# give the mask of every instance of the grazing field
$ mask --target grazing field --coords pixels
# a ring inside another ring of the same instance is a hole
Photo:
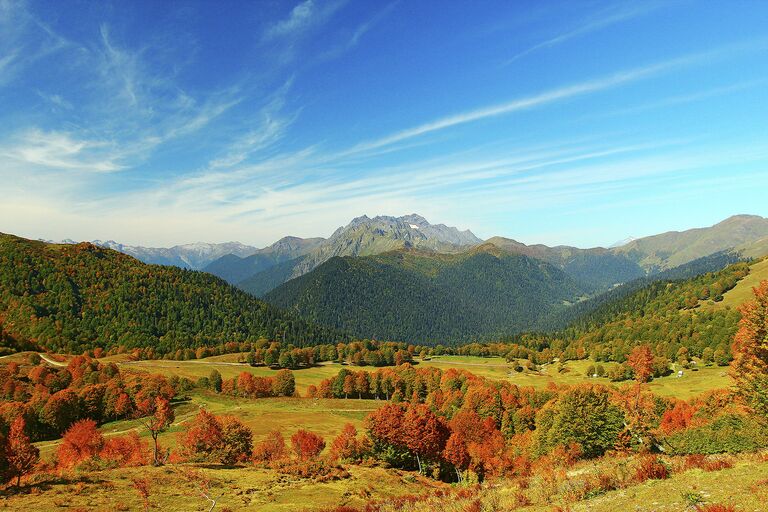
[[[491,379],[507,380],[519,386],[545,387],[551,383],[572,385],[587,382],[611,383],[607,378],[590,378],[585,374],[589,366],[595,364],[592,360],[567,361],[561,365],[551,364],[543,366],[541,371],[531,371],[515,372],[513,364],[508,363],[502,358],[487,358],[467,356],[440,356],[418,364],[443,368],[460,368]],[[675,374],[655,379],[649,383],[650,389],[659,395],[687,399],[711,389],[728,388],[734,384],[727,372],[728,368],[712,366],[693,370],[684,370],[683,376],[679,378]],[[617,363],[601,363],[607,371]]]
[[[188,400],[177,401],[174,405],[175,420],[171,428],[160,436],[161,445],[173,448],[176,444],[176,433],[203,408],[214,415],[233,415],[249,427],[253,431],[254,442],[260,441],[270,432],[274,430],[280,431],[286,439],[301,428],[308,428],[330,441],[341,432],[345,424],[350,423],[362,430],[364,417],[381,406],[384,402],[373,400],[314,399],[298,398],[266,398],[254,399],[230,397],[225,395],[203,392],[190,393]],[[134,431],[138,432],[142,437],[149,437],[138,420],[126,420],[104,424],[101,429],[105,436],[119,435]],[[36,443],[42,454],[46,455],[54,451],[60,440]]]
[[[209,510],[211,503],[202,497],[197,483],[209,479],[209,495],[219,499],[215,510],[249,510],[265,512],[288,512],[310,510],[342,504],[360,506],[372,499],[384,499],[405,494],[422,494],[448,486],[437,481],[404,472],[354,466],[349,467],[350,478],[326,482],[319,482],[282,475],[269,470],[252,467],[227,468],[219,466],[168,465],[160,468],[148,466],[136,468],[125,468],[61,476],[53,474],[35,475],[34,482],[45,492],[21,493],[0,502],[0,508],[7,507],[11,510],[54,510],[58,509],[112,511],[142,510],[142,501],[133,486],[133,479],[148,479],[151,510],[182,511]],[[189,479],[189,469],[196,472],[197,478]]]
[[[194,381],[202,377],[208,377],[213,369],[220,372],[224,379],[236,377],[243,372],[249,372],[255,376],[264,377],[272,377],[277,371],[267,367],[252,367],[245,363],[236,363],[238,354],[227,354],[229,355],[197,360],[181,361],[151,360],[117,362],[121,369],[131,371],[141,371],[149,373],[159,373],[170,376],[175,375],[188,378]],[[342,366],[338,364],[328,363],[323,363],[313,367],[293,370],[296,383],[296,389],[304,396],[309,385],[318,385],[322,380],[336,375]]]
[[[729,308],[736,308],[746,302],[755,299],[752,290],[761,282],[768,279],[768,257],[751,265],[748,275],[739,281],[734,288],[723,294],[723,300],[718,302],[702,302],[700,307],[718,310]]]

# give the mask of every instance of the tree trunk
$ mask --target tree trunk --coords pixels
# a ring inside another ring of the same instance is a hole
[[[154,443],[154,463],[155,467],[160,465],[158,459],[158,437],[157,433],[153,432],[151,433]]]
[[[419,474],[423,474],[422,471],[422,467],[418,453],[416,455],[418,467],[419,469]]]
[[[454,467],[457,477],[459,483],[463,482],[462,481],[462,477],[460,472],[458,468],[459,467]]]

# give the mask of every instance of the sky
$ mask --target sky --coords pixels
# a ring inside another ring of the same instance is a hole
[[[630,2],[568,1],[365,1],[323,0],[70,2],[0,0],[0,231],[32,238],[118,241],[127,244],[161,247],[198,241],[268,245],[283,236],[327,236],[356,216],[421,214],[430,221],[470,229],[479,237],[505,236],[529,243],[605,246],[623,238],[710,225],[737,213],[768,215],[768,1],[703,2],[678,0]]]

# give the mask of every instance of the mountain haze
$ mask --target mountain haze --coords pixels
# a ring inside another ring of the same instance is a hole
[[[283,238],[266,248],[257,250],[254,254],[244,257],[233,254],[229,254],[221,257],[208,264],[203,270],[222,278],[233,284],[240,282],[262,271],[289,260],[293,260],[309,252],[321,244],[326,239],[320,238],[305,239],[289,236]]]

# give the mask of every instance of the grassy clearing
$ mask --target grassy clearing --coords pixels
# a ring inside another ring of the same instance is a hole
[[[613,491],[592,499],[575,504],[571,509],[575,512],[580,511],[611,512],[619,510],[646,511],[677,511],[690,510],[683,495],[695,493],[700,495],[704,503],[716,503],[734,505],[738,511],[764,511],[768,497],[768,463],[748,461],[740,463],[733,468],[712,472],[707,472],[697,469],[678,474],[667,480],[652,480],[623,490]]]
[[[276,370],[266,367],[252,367],[244,363],[237,363],[235,357],[233,361],[222,361],[223,356],[218,357],[198,360],[182,361],[151,360],[141,361],[127,361],[118,363],[121,369],[151,373],[158,373],[169,376],[174,375],[188,378],[195,381],[201,377],[208,377],[214,368],[226,379],[236,377],[243,372],[248,372],[256,376],[265,377],[275,376]],[[318,385],[322,380],[336,375],[342,366],[337,364],[322,364],[315,367],[293,370],[296,382],[296,387],[300,394],[305,395],[308,385]],[[237,356],[237,354],[230,354],[227,356]]]
[[[324,483],[303,480],[252,467],[240,467],[234,468],[194,466],[205,477],[211,479],[210,495],[220,498],[215,510],[249,510],[269,512],[301,511],[340,504],[360,506],[370,499],[384,499],[406,493],[417,494],[429,492],[442,484],[404,473],[377,468],[349,467],[350,478]],[[34,479],[38,483],[0,501],[0,508],[6,507],[12,510],[55,510],[59,509],[113,511],[142,510],[142,504],[131,479],[146,478],[150,481],[150,500],[153,510],[176,511],[208,510],[210,503],[200,497],[196,484],[181,473],[187,465],[169,465],[161,468],[148,467],[128,468],[93,472],[86,475],[39,475]]]
[[[599,382],[605,384],[611,384],[607,378],[592,379],[585,374],[589,366],[596,363],[590,360],[566,361],[561,368],[558,364],[545,365],[540,372],[525,371],[521,372],[514,371],[514,365],[508,363],[502,358],[486,358],[466,356],[440,356],[429,361],[421,362],[420,365],[438,367],[444,369],[452,367],[460,368],[491,379],[506,380],[522,387],[546,388],[551,382],[558,385],[571,385],[587,382]],[[727,388],[733,385],[733,380],[727,375],[727,367],[704,367],[697,370],[684,370],[683,377],[679,378],[674,374],[653,380],[649,385],[652,391],[660,395],[684,399],[688,399],[711,389]],[[601,363],[607,371],[617,363]]]
[[[746,302],[754,299],[752,289],[761,282],[768,279],[768,257],[751,265],[749,270],[749,274],[738,282],[735,287],[727,292],[723,296],[723,300],[718,302],[701,302],[699,306],[703,309],[709,309],[720,310],[728,308],[736,308]]]
[[[174,411],[177,418],[171,428],[160,436],[160,442],[164,446],[173,448],[176,444],[176,433],[184,429],[184,424],[191,419],[203,408],[216,415],[234,415],[253,430],[255,443],[259,441],[274,429],[280,431],[286,439],[301,428],[308,429],[324,437],[328,444],[340,433],[346,423],[351,423],[362,430],[364,417],[379,407],[383,402],[372,400],[312,399],[298,398],[272,398],[256,399],[238,398],[210,393],[191,393],[189,400],[175,403]],[[149,437],[137,419],[107,423],[100,428],[105,436],[122,435],[136,430],[142,437]],[[61,440],[36,442],[43,458],[50,457]]]

